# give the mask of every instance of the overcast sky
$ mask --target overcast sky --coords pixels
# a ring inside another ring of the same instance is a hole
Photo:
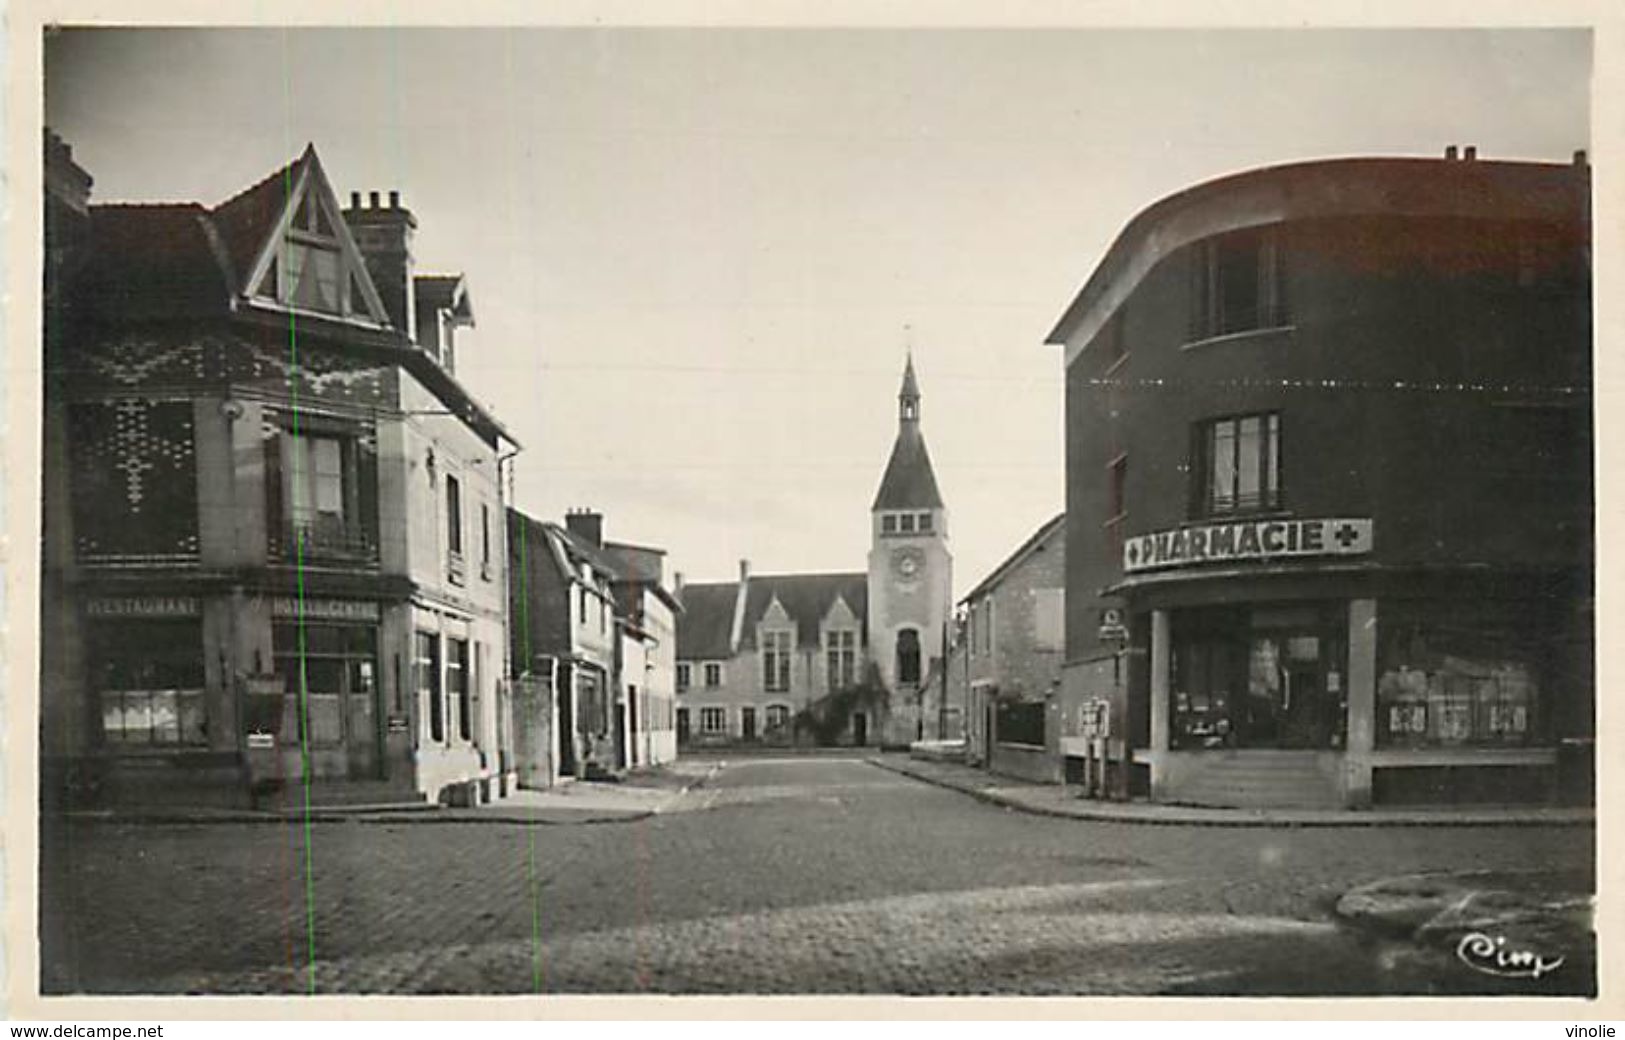
[[[95,201],[222,201],[315,144],[337,192],[397,189],[419,219],[419,270],[468,274],[478,326],[460,335],[459,377],[525,444],[517,472],[518,506],[545,519],[581,505],[604,511],[608,537],[665,547],[690,580],[728,579],[744,556],[757,571],[862,570],[868,546],[868,510],[891,444],[905,343],[911,339],[923,393],[923,426],[949,512],[958,596],[1063,505],[1062,359],[1042,340],[1126,221],[1159,198],[1204,180],[1262,164],[1347,155],[1439,155],[1448,143],[1477,144],[1480,157],[1565,161],[1588,141],[1589,33],[1543,31],[670,30],[666,29],[392,30],[93,30],[59,32],[46,42],[46,118],[95,177]]]

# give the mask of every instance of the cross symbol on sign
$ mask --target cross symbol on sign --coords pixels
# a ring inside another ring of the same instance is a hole
[[[1128,561],[1131,565],[1138,562],[1138,543],[1130,543],[1128,550]]]
[[[1359,533],[1353,524],[1345,522],[1339,525],[1334,532],[1333,537],[1341,548],[1348,549],[1359,539]]]

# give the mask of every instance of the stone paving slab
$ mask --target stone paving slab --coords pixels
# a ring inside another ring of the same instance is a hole
[[[1076,787],[1011,780],[967,765],[892,756],[871,758],[877,766],[926,782],[963,792],[986,802],[1029,813],[1091,821],[1160,825],[1228,827],[1352,827],[1593,826],[1596,818],[1592,809],[1545,807],[1486,807],[1482,808],[1326,810],[1208,808],[1137,802],[1112,802],[1081,798]]]

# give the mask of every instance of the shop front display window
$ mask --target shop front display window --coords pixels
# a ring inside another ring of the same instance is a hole
[[[206,746],[207,736],[201,625],[196,621],[136,621],[110,622],[97,625],[92,634],[96,656],[95,676],[103,741],[110,747],[129,748],[148,746]]]
[[[1170,675],[1171,717],[1170,747],[1187,750],[1234,748],[1332,749],[1343,746],[1346,731],[1345,650],[1341,633],[1344,615],[1339,608],[1312,604],[1177,612]]]
[[[313,747],[334,747],[346,743],[346,720],[371,719],[373,698],[376,694],[376,629],[371,626],[307,624],[302,627],[294,622],[273,625],[273,656],[276,672],[282,676],[286,695],[282,732]],[[370,744],[374,736],[368,726],[352,721],[350,740]]]
[[[1539,644],[1532,637],[1527,619],[1537,613],[1486,605],[1467,607],[1445,603],[1384,603],[1379,609],[1379,672],[1377,686],[1377,741],[1382,747],[1520,746],[1534,742],[1540,737]]]

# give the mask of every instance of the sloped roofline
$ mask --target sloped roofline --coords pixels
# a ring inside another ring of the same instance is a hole
[[[1007,558],[993,569],[982,581],[958,602],[965,605],[980,596],[1003,580],[1005,576],[1034,552],[1053,533],[1064,525],[1067,514],[1063,511],[1043,524]]]

